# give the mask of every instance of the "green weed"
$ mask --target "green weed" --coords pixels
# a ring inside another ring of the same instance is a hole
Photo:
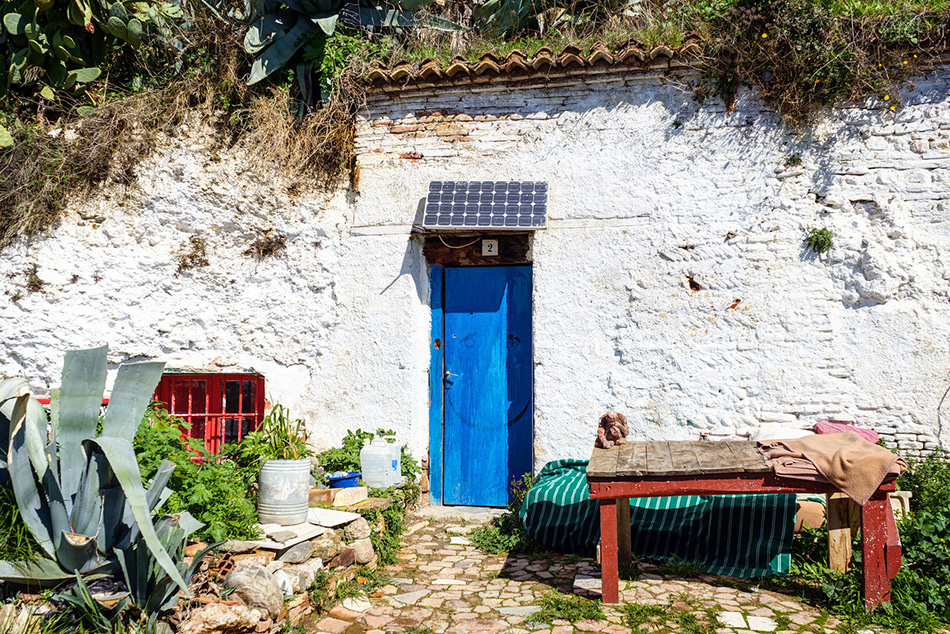
[[[391,577],[382,573],[376,568],[362,567],[357,572],[355,576],[349,579],[339,582],[336,586],[334,592],[335,599],[338,601],[352,597],[371,594],[381,587],[388,583]]]
[[[627,604],[622,607],[624,623],[635,634],[645,634],[658,631],[675,631],[681,634],[714,634],[718,628],[718,608],[701,608],[696,600],[682,596],[677,598],[671,597],[667,605],[647,604]],[[687,604],[687,608],[674,605],[674,601]]]
[[[827,566],[827,528],[809,529],[797,535],[793,544],[792,566],[788,577],[768,579],[764,583],[767,587],[797,594],[846,621],[846,629],[855,630],[874,625],[912,634],[923,634],[940,631],[950,622],[950,599],[945,590],[950,586],[950,508],[947,503],[950,492],[950,464],[945,453],[936,452],[923,461],[909,461],[910,467],[899,480],[900,487],[914,491],[912,513],[903,520],[899,526],[903,550],[902,568],[891,583],[892,601],[870,612],[865,611],[862,598],[861,555],[859,542],[854,544],[854,563],[848,573],[833,572]]]
[[[4,537],[0,542],[0,560],[7,561],[31,561],[40,556],[45,556],[45,552],[37,542],[21,517],[13,490],[9,483],[0,481],[0,526],[4,526]]]
[[[553,591],[542,597],[540,610],[531,617],[533,621],[549,623],[555,620],[566,620],[573,623],[579,620],[592,620],[604,618],[604,613],[600,602],[571,594],[563,594]]]
[[[815,254],[821,254],[830,250],[833,244],[833,232],[827,228],[813,228],[808,229],[804,242],[805,246],[812,250]]]
[[[474,527],[469,534],[469,538],[474,546],[484,552],[495,554],[514,552],[538,554],[547,550],[527,534],[522,524],[519,515],[525,497],[536,480],[533,476],[525,475],[511,483],[511,499],[505,512],[501,515],[492,519],[488,525]]]
[[[660,575],[684,578],[692,578],[696,577],[703,572],[703,567],[699,564],[685,561],[673,556],[670,560],[665,560],[657,566],[655,573]]]

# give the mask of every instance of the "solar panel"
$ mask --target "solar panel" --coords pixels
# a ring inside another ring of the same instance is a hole
[[[424,228],[463,229],[525,230],[541,229],[546,227],[548,187],[547,182],[513,181],[431,181],[426,201],[423,223]]]

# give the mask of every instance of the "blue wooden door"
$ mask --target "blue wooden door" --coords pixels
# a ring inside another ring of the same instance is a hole
[[[445,504],[485,506],[504,506],[508,503],[511,480],[531,471],[532,458],[533,402],[531,319],[532,270],[529,266],[446,268],[444,279],[444,340],[443,421],[443,498]]]

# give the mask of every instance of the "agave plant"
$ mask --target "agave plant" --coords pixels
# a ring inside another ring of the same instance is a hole
[[[79,576],[89,579],[120,572],[122,553],[132,551],[139,542],[176,586],[188,592],[182,575],[154,527],[151,514],[171,493],[164,490],[175,465],[164,461],[147,492],[143,485],[131,442],[164,368],[163,362],[126,363],[119,368],[108,407],[97,434],[102,396],[106,380],[106,347],[66,353],[60,389],[52,391],[50,416],[31,395],[27,381],[17,378],[0,381],[0,437],[9,441],[0,447],[0,467],[13,490],[23,520],[47,556],[31,562],[0,561],[0,579],[23,584],[52,585]]]

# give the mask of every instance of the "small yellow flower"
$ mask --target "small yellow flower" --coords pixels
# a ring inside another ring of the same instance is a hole
[[[896,109],[896,106],[890,106],[890,110],[893,111],[897,110]]]
[[[885,96],[884,94],[883,100],[886,101],[890,100],[890,95],[886,94]]]
[[[916,59],[918,56],[915,54],[912,56]]]
[[[768,37],[767,33],[762,33],[761,37],[763,38],[767,38]]]
[[[909,61],[905,60],[902,63],[905,65],[909,63],[907,62]]]

